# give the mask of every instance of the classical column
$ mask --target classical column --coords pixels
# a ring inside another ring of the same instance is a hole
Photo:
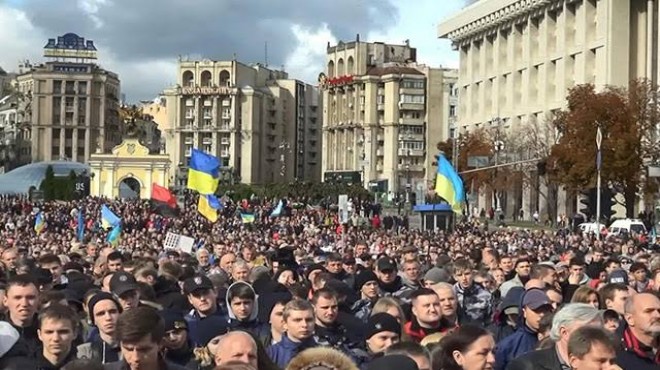
[[[646,77],[651,80],[653,80],[653,53],[654,49],[653,45],[654,37],[654,0],[647,0],[647,34],[646,41],[647,39]]]

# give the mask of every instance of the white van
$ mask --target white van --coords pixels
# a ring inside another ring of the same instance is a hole
[[[579,230],[585,235],[601,233],[606,229],[605,225],[593,222],[589,222],[587,223],[583,223],[579,225],[578,226]]]
[[[633,233],[640,234],[646,233],[647,231],[643,222],[637,219],[620,219],[613,222],[608,229],[608,234],[612,235],[629,234]]]

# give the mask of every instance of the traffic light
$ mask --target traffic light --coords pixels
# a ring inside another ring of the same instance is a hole
[[[597,204],[597,188],[592,188],[580,192],[581,196],[580,202],[583,206],[580,208],[580,212],[585,214],[588,220],[595,220]],[[605,223],[611,219],[614,214],[612,207],[615,205],[615,195],[613,191],[606,187],[601,188],[600,215],[601,220],[605,220]]]

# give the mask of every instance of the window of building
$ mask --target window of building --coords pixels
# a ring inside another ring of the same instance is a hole
[[[418,89],[424,89],[424,85],[425,85],[423,80],[406,80],[402,81],[401,88]]]
[[[425,96],[423,95],[418,95],[402,94],[400,98],[401,103],[416,104],[424,104],[425,102]]]
[[[377,98],[377,104],[385,104],[385,96],[383,95],[378,95]]]
[[[62,81],[60,80],[54,80],[53,83],[53,92],[56,94],[61,94],[62,90]]]
[[[455,117],[456,115],[456,106],[454,105],[450,105],[449,110],[449,116],[451,117]]]

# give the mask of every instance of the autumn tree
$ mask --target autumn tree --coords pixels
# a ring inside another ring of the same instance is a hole
[[[622,194],[627,217],[634,217],[634,207],[638,194],[646,188],[645,172],[648,163],[660,158],[655,128],[656,121],[659,116],[657,102],[658,94],[657,87],[647,80],[633,80],[626,88],[606,86],[602,91],[597,91],[594,85],[588,84],[576,86],[569,90],[567,98],[567,108],[556,115],[554,125],[561,136],[557,144],[552,147],[548,162],[552,180],[556,181],[570,190],[577,191],[594,187],[596,182],[596,133],[599,126],[603,132],[601,174],[603,186],[608,186]]]

